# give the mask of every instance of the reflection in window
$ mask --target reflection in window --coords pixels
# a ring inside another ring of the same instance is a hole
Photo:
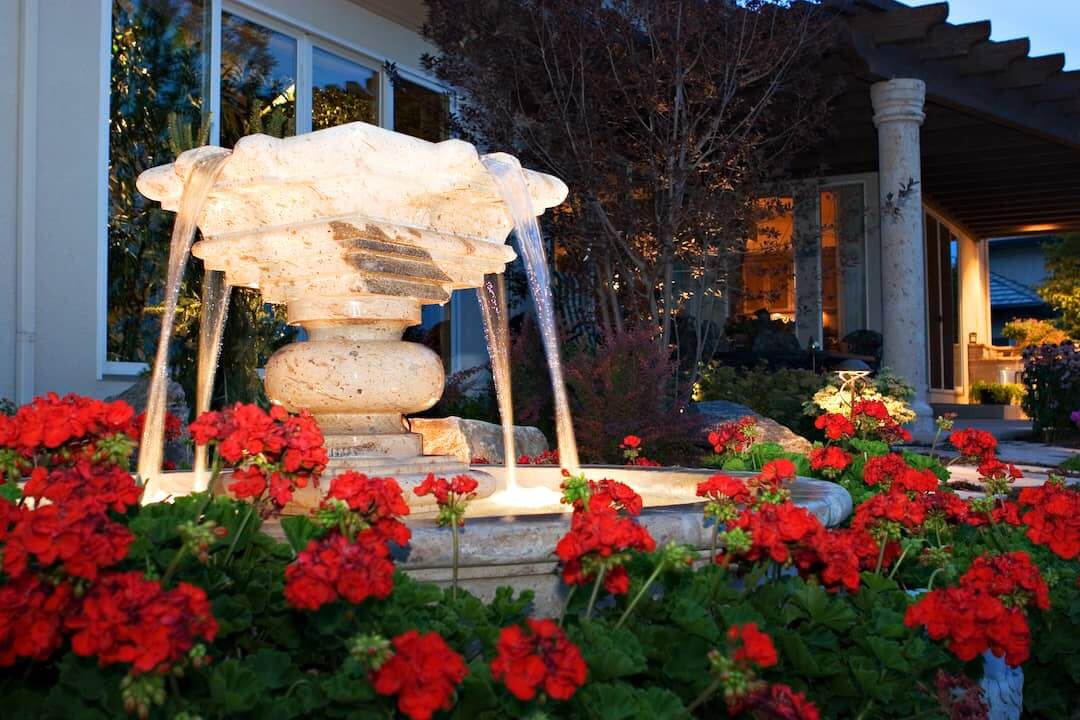
[[[205,16],[208,4],[200,0],[116,0],[112,5],[108,198],[108,305],[107,360],[145,362],[153,356],[161,321],[155,311],[163,293],[169,234],[173,216],[135,192],[135,180],[144,169],[173,161],[176,152],[205,138],[204,118],[209,43],[204,37],[210,25]],[[178,132],[170,134],[170,124]]]
[[[831,347],[848,334],[866,327],[865,310],[865,264],[863,190],[862,185],[845,185],[832,188],[821,193],[821,253],[823,329],[827,347]]]
[[[793,234],[794,218],[792,197],[763,198],[758,203],[762,216],[756,226],[756,233],[748,239],[742,265],[741,312],[745,315],[757,314],[761,310],[766,311],[773,320],[793,321],[795,314],[795,290]]]
[[[316,130],[352,122],[360,121],[374,124],[378,124],[378,73],[374,70],[319,48],[313,48],[312,129]]]
[[[221,85],[221,128],[220,145],[231,148],[239,138],[252,133],[263,133],[279,137],[295,134],[297,40],[292,37],[229,13],[222,13]]]
[[[393,106],[394,122],[394,130],[433,142],[438,142],[449,138],[449,99],[447,95],[430,89],[422,85],[397,77],[394,81],[394,102]]]

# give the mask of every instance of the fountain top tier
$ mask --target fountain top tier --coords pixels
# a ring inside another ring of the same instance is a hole
[[[436,144],[363,123],[354,123],[283,139],[256,134],[239,140],[210,193],[198,222],[204,238],[192,251],[211,269],[225,271],[229,284],[258,288],[268,303],[289,303],[290,321],[302,322],[325,312],[310,306],[313,298],[372,298],[357,314],[369,316],[389,297],[415,305],[446,302],[452,289],[480,286],[484,273],[499,272],[515,254],[505,243],[514,221],[474,146],[454,139]],[[178,210],[184,185],[200,157],[223,151],[219,148],[204,147],[182,153],[175,163],[146,170],[138,179],[139,192],[170,210]],[[524,171],[536,215],[562,202],[568,191],[564,183],[551,175]],[[338,312],[353,314],[339,303]]]

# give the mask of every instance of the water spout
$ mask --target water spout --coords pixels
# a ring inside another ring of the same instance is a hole
[[[211,405],[213,390],[232,288],[226,281],[224,272],[207,270],[204,275],[201,305],[195,412],[196,417],[209,410]],[[195,491],[199,492],[208,488],[208,446],[202,445],[195,448],[194,468],[196,477]]]
[[[508,489],[516,489],[516,455],[509,353],[509,334],[508,313],[504,274],[488,274],[477,291],[492,370],[492,374],[501,421],[504,450],[504,463],[506,470],[506,484]]]
[[[159,341],[151,373],[137,467],[138,474],[144,484],[161,474],[164,455],[164,428],[166,411],[168,374],[168,352],[173,332],[181,282],[190,253],[198,219],[208,196],[229,155],[229,151],[219,149],[202,155],[197,159],[184,187],[170,242],[167,276]]]
[[[506,204],[514,221],[515,231],[536,309],[540,332],[549,367],[553,392],[558,449],[562,466],[574,474],[579,471],[578,454],[562,368],[549,269],[533,202],[520,164],[517,159],[509,155],[498,153],[482,157],[482,162],[491,175],[502,199]]]

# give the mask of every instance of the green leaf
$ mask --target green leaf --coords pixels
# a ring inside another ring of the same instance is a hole
[[[0,485],[0,497],[1,497],[13,503],[17,503],[22,497],[22,492],[18,484],[11,482],[5,482]]]
[[[245,659],[245,663],[256,675],[263,686],[269,689],[275,689],[284,687],[294,682],[299,672],[293,665],[293,661],[289,653],[277,650],[264,648]]]
[[[313,522],[309,517],[301,515],[281,517],[280,524],[290,546],[298,553],[306,548],[310,540],[317,538],[323,529]]]
[[[572,629],[570,635],[580,648],[589,669],[590,681],[600,682],[644,672],[646,668],[646,661],[637,637],[625,627],[616,629],[605,624],[594,621],[585,620],[576,628]]]
[[[806,609],[811,623],[816,623],[824,625],[838,631],[848,628],[856,619],[856,613],[846,602],[842,596],[829,595],[821,586],[806,584],[795,595],[795,599]]]
[[[252,709],[264,691],[259,678],[251,668],[243,665],[237,659],[228,659],[213,667],[209,679],[209,687],[211,699],[220,711],[225,714],[245,712]]]

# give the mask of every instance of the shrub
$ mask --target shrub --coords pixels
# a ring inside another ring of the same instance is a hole
[[[971,387],[971,399],[978,404],[1001,405],[1017,404],[1024,396],[1024,389],[1023,385],[1012,383],[996,383],[981,381],[974,381]]]
[[[894,374],[888,368],[883,368],[874,376],[856,379],[843,388],[839,378],[829,377],[826,385],[814,395],[810,402],[804,404],[804,411],[810,415],[818,415],[822,413],[850,413],[852,407],[858,400],[871,401],[880,401],[884,403],[891,418],[902,425],[910,423],[916,418],[908,402],[914,395],[914,388],[902,378]]]
[[[1002,334],[1007,338],[1014,341],[1015,345],[1022,348],[1034,345],[1053,344],[1059,344],[1069,339],[1069,335],[1049,321],[1032,318],[1011,320],[1003,326]]]
[[[694,389],[694,400],[722,400],[740,403],[804,436],[813,435],[812,419],[803,415],[803,407],[827,382],[827,378],[807,370],[797,369],[779,369],[771,372],[764,363],[752,369],[742,369],[711,363],[705,370]]]
[[[1071,341],[1055,345],[1033,346],[1025,349],[1022,379],[1026,392],[1022,402],[1023,409],[1032,420],[1034,430],[1049,439],[1070,428],[1070,413],[1080,406],[1080,352]]]
[[[636,435],[651,448],[652,459],[664,462],[685,461],[688,454],[695,454],[692,439],[697,436],[698,420],[686,408],[680,397],[676,362],[669,351],[659,347],[653,338],[654,328],[642,328],[605,336],[593,351],[584,350],[571,356],[565,364],[565,374],[573,405],[575,430],[581,459],[587,462],[621,462],[622,454],[619,446],[626,435]]]

